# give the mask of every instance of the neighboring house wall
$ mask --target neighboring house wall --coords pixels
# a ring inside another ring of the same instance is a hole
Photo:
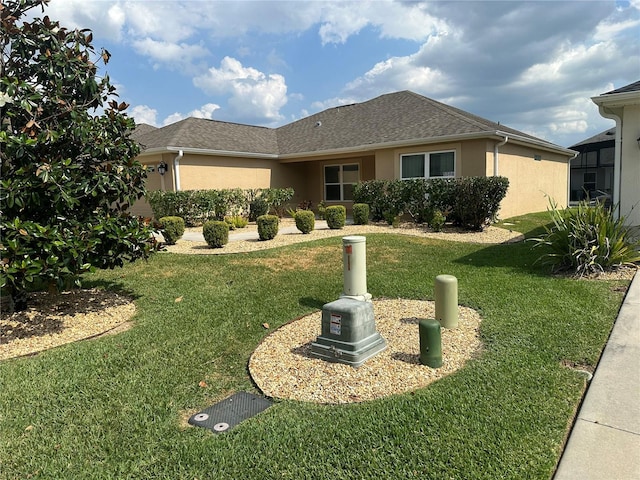
[[[509,178],[509,188],[506,196],[502,203],[499,214],[502,219],[531,212],[545,211],[549,205],[549,198],[553,199],[560,208],[567,207],[567,189],[568,161],[567,157],[539,151],[516,145],[508,144],[500,147],[499,162],[499,175]],[[541,160],[535,160],[535,155],[539,155]]]

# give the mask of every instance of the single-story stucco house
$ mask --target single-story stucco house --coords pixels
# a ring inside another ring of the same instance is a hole
[[[640,80],[633,83],[591,98],[598,107],[601,115],[616,122],[615,133],[613,199],[613,205],[620,205],[616,213],[625,217],[628,225],[640,228]]]
[[[353,183],[372,179],[396,179],[501,175],[509,179],[510,187],[499,214],[503,218],[547,209],[549,196],[562,208],[568,204],[569,164],[576,152],[409,91],[382,95],[366,102],[331,108],[277,128],[270,128],[203,119],[188,118],[162,128],[140,125],[133,136],[143,147],[138,159],[149,167],[148,190],[181,190],[239,188],[294,187],[293,205],[309,199],[315,206],[319,201],[351,207]],[[132,208],[135,214],[152,216],[147,203],[141,200]],[[157,171],[160,164],[167,167],[163,176]]]

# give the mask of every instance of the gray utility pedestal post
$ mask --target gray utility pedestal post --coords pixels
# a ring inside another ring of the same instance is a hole
[[[339,299],[324,305],[322,309],[322,319],[321,334],[311,346],[311,355],[327,361],[343,363],[356,367],[360,366],[367,360],[387,347],[386,342],[376,330],[373,308],[370,295],[367,291],[366,276],[366,237],[360,236],[343,237],[344,291]]]

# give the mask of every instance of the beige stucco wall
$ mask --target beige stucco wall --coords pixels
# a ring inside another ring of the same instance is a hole
[[[499,214],[500,218],[506,218],[527,213],[545,211],[549,204],[549,197],[553,199],[561,209],[567,206],[568,186],[568,158],[563,156],[512,144],[508,144],[500,147],[499,152],[499,164],[498,171],[499,175],[507,177],[510,183],[507,194],[502,203]],[[533,155],[540,155],[542,160],[535,160]]]
[[[498,174],[509,178],[510,186],[507,195],[503,201],[499,216],[503,218],[546,210],[548,203],[545,193],[553,198],[561,208],[567,205],[568,158],[561,155],[549,153],[532,148],[508,143],[499,148],[499,159]],[[456,151],[456,176],[492,176],[494,172],[494,148],[497,141],[481,139],[464,142],[435,144],[407,148],[388,149],[376,151],[376,177],[380,179],[400,179],[400,154],[430,152],[452,150]],[[534,160],[534,155],[541,155],[541,161]]]
[[[624,107],[622,126],[621,174],[620,197],[620,214],[626,217],[626,224],[633,226],[640,226],[640,152],[637,140],[640,136],[640,105],[628,105]]]
[[[180,190],[242,188],[240,189],[277,188],[293,187],[295,194],[291,201],[292,205],[297,205],[304,197],[306,178],[304,169],[295,164],[281,164],[275,159],[261,159],[185,154],[179,163]],[[149,172],[146,185],[148,191],[158,190],[175,191],[174,159],[176,155],[169,153],[139,157],[139,160],[145,165],[153,166],[155,172]],[[132,214],[149,217],[153,214],[147,201],[143,199],[136,202],[131,209]],[[167,165],[168,169],[164,176],[159,175],[156,167],[163,160]]]
[[[309,199],[315,207],[324,197],[324,165],[355,163],[360,164],[360,180],[381,179],[391,180],[400,178],[400,156],[403,154],[454,150],[456,154],[456,176],[492,176],[494,167],[493,156],[495,141],[481,139],[462,142],[435,144],[412,147],[384,149],[365,154],[334,155],[321,158],[288,159],[282,162],[277,160],[230,157],[219,157],[187,154],[180,161],[181,190],[202,189],[288,187],[294,188],[295,195],[291,202],[292,206]],[[499,148],[499,174],[509,178],[510,186],[500,212],[500,218],[545,210],[549,204],[545,194],[551,196],[562,207],[566,206],[567,196],[567,157],[509,143]],[[147,183],[148,190],[162,189],[174,190],[173,154],[140,157],[143,163],[156,166],[162,159],[169,167],[169,171],[162,177],[156,172],[150,173]],[[145,201],[140,201],[131,209],[134,214],[151,216],[151,210]],[[541,155],[541,161],[534,160],[534,155]],[[351,202],[339,202],[350,208]],[[640,161],[636,173],[640,173]]]

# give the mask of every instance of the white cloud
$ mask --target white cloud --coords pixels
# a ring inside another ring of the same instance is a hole
[[[79,28],[77,29],[89,28],[94,32],[94,36],[104,38],[115,41],[120,41],[122,36],[122,31],[126,21],[126,17],[123,9],[120,3],[108,2],[100,2],[81,0],[53,0],[45,10],[45,15],[47,15],[52,19],[60,21],[61,25],[68,28]],[[42,16],[40,9],[35,9],[31,12],[36,16]]]
[[[173,69],[177,69],[182,68],[190,70],[193,63],[196,59],[207,56],[209,53],[207,49],[201,45],[185,44],[186,43],[177,44],[154,40],[150,38],[145,38],[140,40],[135,40],[133,43],[134,48],[142,55],[149,56],[154,61],[159,62]]]
[[[166,117],[163,121],[163,126],[169,125],[173,123],[175,123],[188,117],[178,112],[176,112]]]
[[[211,67],[205,74],[193,78],[194,85],[206,92],[215,95],[229,95],[229,106],[233,117],[241,118],[245,121],[258,121],[262,123],[271,123],[280,121],[283,117],[279,111],[287,102],[287,88],[284,77],[278,74],[266,74],[251,67],[244,67],[241,62],[230,57],[224,57],[220,64],[220,68]]]
[[[219,105],[211,103],[207,103],[198,109],[193,110],[186,115],[178,112],[175,112],[167,117],[163,121],[163,126],[171,124],[189,117],[199,118],[206,119],[213,119],[213,114],[216,110],[221,109]]]
[[[608,19],[598,24],[594,34],[594,40],[608,41],[625,31],[640,26],[640,20],[629,19],[617,22]]]
[[[130,112],[130,116],[134,118],[137,125],[138,124],[145,123],[150,125],[157,126],[157,110],[150,107],[146,105],[137,105],[139,106],[132,107]]]

